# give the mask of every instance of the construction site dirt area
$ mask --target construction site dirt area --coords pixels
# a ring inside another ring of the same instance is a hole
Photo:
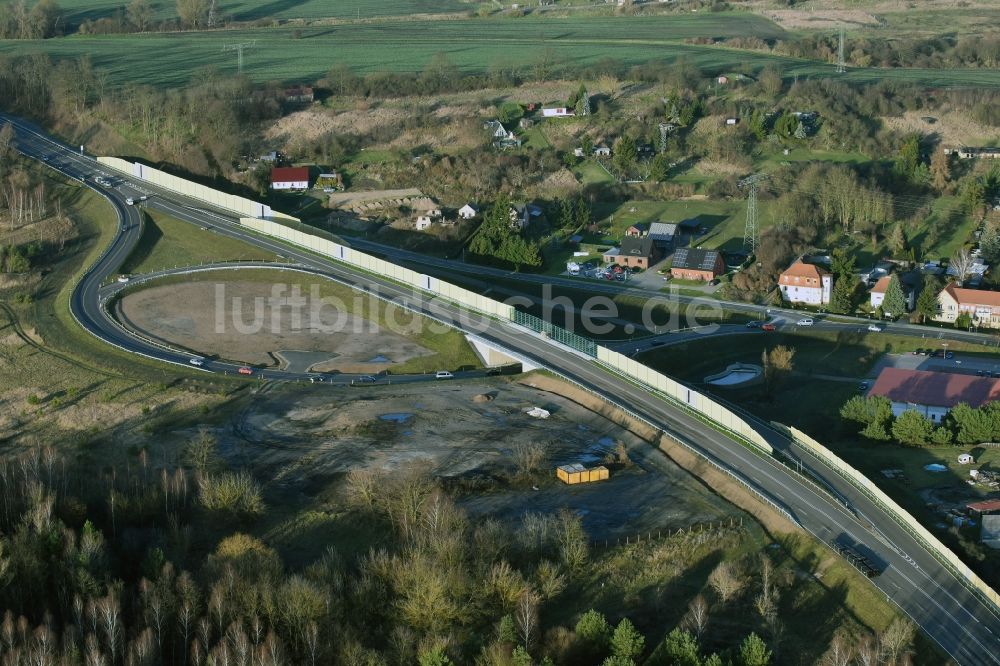
[[[274,282],[236,280],[224,282],[198,281],[149,287],[126,295],[121,299],[117,314],[125,324],[157,340],[202,354],[256,365],[287,367],[301,371],[308,369],[325,372],[371,373],[387,370],[413,359],[434,354],[405,334],[405,329],[395,333],[368,319],[351,314],[330,301],[318,304],[305,288],[299,296],[287,289],[275,298]],[[296,366],[306,357],[308,361],[301,367]],[[291,299],[302,298],[296,305]]]
[[[435,477],[473,518],[490,516],[516,525],[528,513],[557,513],[565,508],[579,515],[592,540],[622,538],[741,516],[740,510],[717,495],[655,448],[622,426],[560,395],[530,385],[529,377],[520,381],[493,379],[346,388],[273,386],[253,396],[243,410],[215,433],[223,456],[234,466],[248,467],[263,483],[269,495],[331,508],[349,500],[348,472],[370,469],[391,476],[422,468]],[[571,463],[609,466],[610,479],[568,487],[556,478],[555,467]],[[538,445],[531,472],[524,474],[523,455],[525,445]],[[527,413],[535,407],[549,413],[544,419]],[[622,446],[630,461],[621,460]]]

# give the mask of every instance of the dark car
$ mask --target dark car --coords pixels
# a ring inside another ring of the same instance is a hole
[[[860,382],[858,386],[858,391],[863,392],[867,390],[869,386],[868,382]]]
[[[981,377],[987,374],[984,370],[980,369],[976,371],[976,375]]]
[[[923,353],[923,349],[921,348],[917,348],[912,351],[913,356],[914,355],[920,355]]]
[[[377,381],[377,378],[369,375],[370,376],[362,376],[358,378],[359,383],[360,382],[367,383],[373,383]]]
[[[751,321],[746,323],[746,328],[750,329],[759,328],[763,325],[763,322],[759,321]]]
[[[954,357],[954,353],[950,351],[946,351],[944,355],[946,359],[951,359]]]
[[[776,330],[776,326],[773,324],[765,324],[762,326],[762,330],[768,332],[773,332]]]

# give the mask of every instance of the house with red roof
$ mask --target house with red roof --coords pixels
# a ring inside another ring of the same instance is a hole
[[[779,288],[784,299],[789,302],[816,305],[825,305],[830,303],[832,293],[833,277],[829,272],[817,265],[806,263],[799,258],[785,271],[779,276]]]
[[[936,423],[941,423],[951,409],[961,403],[977,408],[1000,398],[1000,379],[952,373],[902,369],[889,367],[882,370],[868,394],[882,396],[890,400],[894,417],[908,410],[915,410]]]
[[[271,189],[276,190],[301,190],[308,189],[309,185],[309,167],[277,167],[272,169],[271,174]]]
[[[958,287],[953,282],[943,289],[938,296],[938,313],[934,320],[952,323],[963,314],[968,314],[974,324],[979,327],[1000,328],[1000,292],[964,288]]]

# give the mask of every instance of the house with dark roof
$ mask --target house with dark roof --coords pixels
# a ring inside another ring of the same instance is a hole
[[[1000,379],[961,374],[893,368],[884,368],[867,394],[882,396],[890,400],[894,417],[908,410],[915,410],[936,423],[940,423],[952,408],[961,403],[977,408],[1000,398]]]
[[[648,232],[648,236],[662,246],[672,244],[677,234],[677,225],[673,223],[656,222],[650,225]]]
[[[691,248],[678,248],[674,254],[671,270],[671,274],[674,278],[690,280],[710,281],[725,273],[724,261],[720,253],[715,250],[706,250]]]
[[[642,237],[648,234],[649,224],[644,222],[640,222],[632,225],[625,230],[625,236],[630,237]]]
[[[619,248],[613,248],[602,256],[605,262],[632,268],[647,269],[659,259],[660,255],[652,239],[648,237],[625,236]]]
[[[933,318],[937,321],[953,323],[959,316],[965,314],[969,315],[973,324],[979,327],[1000,328],[1000,292],[964,288],[958,287],[952,282],[938,294],[938,314]]]

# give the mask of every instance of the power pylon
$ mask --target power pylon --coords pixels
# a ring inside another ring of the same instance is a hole
[[[841,27],[839,37],[838,57],[837,72],[842,73],[846,72],[846,67],[844,51],[845,49],[845,32],[843,27]]]
[[[748,249],[751,254],[755,253],[759,241],[758,232],[759,228],[758,221],[757,199],[758,185],[760,182],[769,178],[767,174],[755,174],[743,179],[738,182],[739,187],[746,187],[748,190],[748,200],[744,238],[744,246]]]
[[[253,41],[227,45],[223,46],[223,52],[227,52],[236,51],[238,59],[238,74],[242,74],[244,57],[244,51],[256,47],[256,40]]]

